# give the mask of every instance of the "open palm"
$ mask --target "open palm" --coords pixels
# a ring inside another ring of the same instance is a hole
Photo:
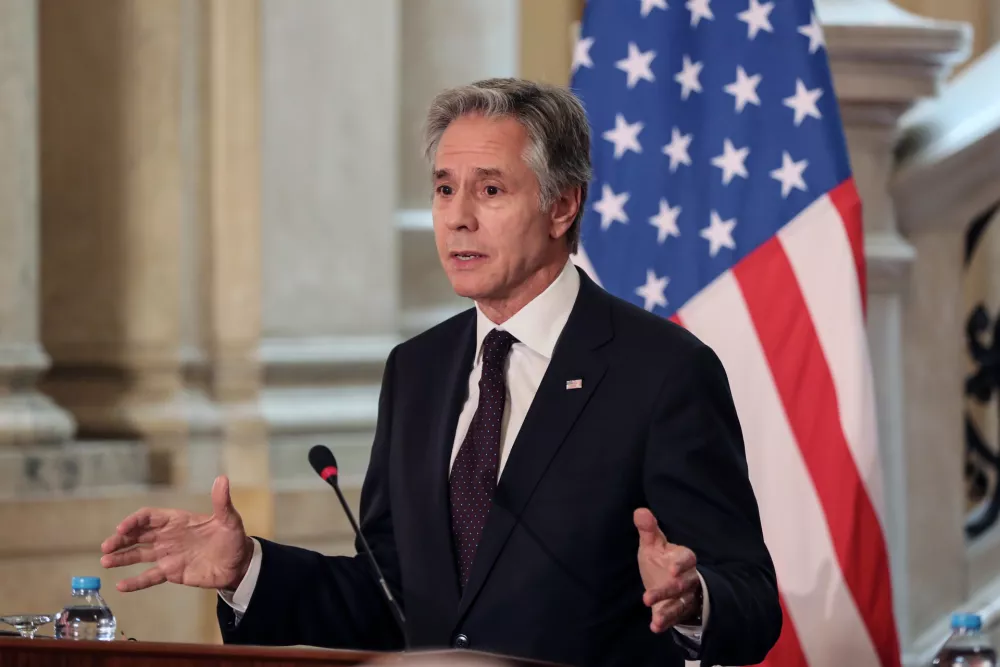
[[[253,552],[252,543],[246,534],[241,517],[232,504],[228,478],[219,476],[212,487],[213,514],[207,515],[172,509],[144,508],[126,517],[118,526],[115,533],[102,543],[102,566],[106,568],[122,567],[139,563],[153,563],[152,567],[138,575],[118,582],[117,589],[124,592],[139,590],[167,582],[202,588],[220,589],[235,588],[244,575]]]

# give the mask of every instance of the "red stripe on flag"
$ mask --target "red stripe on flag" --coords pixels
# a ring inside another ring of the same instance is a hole
[[[834,383],[814,326],[792,268],[778,240],[774,238],[759,248],[735,267],[734,273],[741,288],[793,432],[821,503],[843,575],[884,667],[898,667],[900,660],[893,611],[887,552],[877,515],[856,467],[842,428]]]
[[[808,663],[804,654],[798,634],[795,628],[794,620],[789,612],[782,593],[780,583],[781,574],[777,573],[779,584],[779,600],[783,614],[782,628],[778,640],[763,662],[759,663],[760,667],[808,667]],[[677,311],[669,319],[680,326],[687,328]]]
[[[781,632],[777,641],[768,653],[763,662],[759,663],[760,667],[809,667],[798,633],[795,629],[795,623],[785,603],[785,597],[781,590],[781,573],[778,571],[778,601],[781,605]],[[675,312],[669,319],[673,323],[687,328],[679,313]]]
[[[762,667],[808,667],[808,663],[802,649],[800,641],[791,616],[788,611],[783,595],[779,594],[780,602],[783,615],[782,628],[778,640],[763,662],[758,664]]]
[[[867,313],[867,281],[866,262],[864,252],[864,239],[862,205],[853,177],[844,181],[828,193],[829,198],[838,212],[846,230],[851,247],[858,279],[863,313]]]

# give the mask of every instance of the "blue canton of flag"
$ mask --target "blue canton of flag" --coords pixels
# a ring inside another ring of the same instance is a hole
[[[728,0],[636,0],[591,0],[587,4],[574,56],[571,87],[584,104],[592,129],[592,157],[595,175],[582,223],[581,244],[604,288],[661,315],[670,316],[709,283],[769,239],[815,199],[849,177],[850,169],[829,70],[820,53],[824,40],[810,1],[738,3]]]

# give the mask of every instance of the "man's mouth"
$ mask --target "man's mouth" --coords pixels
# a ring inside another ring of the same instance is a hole
[[[451,256],[461,261],[470,261],[480,259],[487,257],[484,254],[471,251],[457,251],[451,253]]]

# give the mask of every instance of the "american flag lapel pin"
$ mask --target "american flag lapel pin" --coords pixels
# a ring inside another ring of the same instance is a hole
[[[580,389],[583,387],[583,383],[582,379],[575,379],[566,381],[566,390]]]

